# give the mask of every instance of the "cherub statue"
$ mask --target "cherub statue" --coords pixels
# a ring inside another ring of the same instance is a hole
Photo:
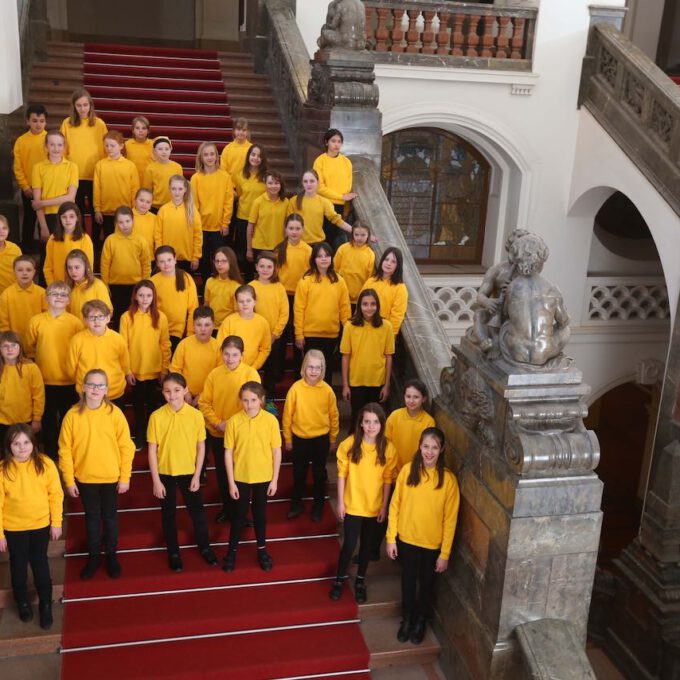
[[[560,290],[540,275],[549,253],[547,246],[539,236],[529,233],[514,241],[509,250],[509,261],[514,264],[515,274],[504,292],[503,323],[500,335],[500,347],[504,358],[520,363],[543,366],[552,359],[560,355],[570,336],[569,319]]]
[[[317,41],[319,48],[340,48],[352,50],[365,50],[365,9],[361,0],[333,0],[328,6],[326,22],[322,27],[320,36]]]

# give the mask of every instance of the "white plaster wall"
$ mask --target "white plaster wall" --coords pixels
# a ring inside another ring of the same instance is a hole
[[[316,41],[320,34],[321,28],[325,22],[328,5],[329,3],[324,0],[296,0],[296,21],[300,30],[308,52],[311,58],[317,49],[317,45]]]
[[[627,37],[649,57],[655,62],[665,0],[626,0],[628,9],[624,22],[623,31]]]
[[[17,4],[16,0],[0,2],[0,62],[3,66],[0,70],[0,114],[9,114],[23,104],[20,59],[20,49]]]

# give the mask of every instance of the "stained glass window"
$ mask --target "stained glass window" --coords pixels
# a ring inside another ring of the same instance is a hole
[[[490,169],[486,160],[473,146],[455,135],[443,130],[428,128],[416,128],[397,131],[383,137],[382,158],[382,183],[405,238],[416,260],[422,262],[480,263],[482,254]]]

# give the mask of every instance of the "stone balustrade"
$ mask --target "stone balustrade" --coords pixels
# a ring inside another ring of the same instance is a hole
[[[411,62],[412,58],[401,55],[421,55],[419,60],[432,65],[520,70],[531,70],[531,66],[537,10],[522,8],[503,8],[480,4],[449,2],[405,2],[401,0],[365,0],[367,49],[373,52],[376,62]]]
[[[656,322],[667,323],[670,318],[670,307],[664,277],[610,277],[587,277],[586,302],[581,323],[587,325],[598,323],[649,323]]]

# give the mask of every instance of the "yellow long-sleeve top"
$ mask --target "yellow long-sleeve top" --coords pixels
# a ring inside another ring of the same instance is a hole
[[[233,464],[234,480],[251,484],[271,481],[273,477],[273,448],[281,448],[281,437],[277,418],[262,408],[256,416],[250,417],[243,409],[235,414],[227,423],[224,438],[225,449],[233,449]]]
[[[196,470],[197,444],[206,439],[205,427],[202,415],[197,409],[185,403],[175,412],[167,403],[151,414],[147,430],[147,441],[157,444],[158,473],[165,475],[177,476],[184,475],[193,475]]]
[[[133,138],[125,141],[125,150],[127,159],[131,161],[135,166],[138,172],[140,186],[144,186],[145,169],[152,160],[153,147],[153,143],[151,139],[147,139],[143,142],[139,142]]]
[[[296,340],[306,337],[321,337],[332,338],[338,336],[341,328],[350,317],[351,312],[348,292],[344,280],[339,276],[337,283],[332,283],[328,277],[323,275],[318,282],[314,274],[309,274],[300,280],[296,289],[294,304],[294,323]]]
[[[207,377],[198,404],[200,410],[205,418],[206,426],[211,435],[221,438],[222,434],[216,426],[221,422],[225,422],[242,409],[239,395],[239,391],[243,384],[249,381],[260,382],[260,376],[254,368],[242,361],[235,370],[231,370],[224,364],[212,370]]]
[[[264,284],[256,280],[249,284],[256,290],[256,312],[265,318],[269,324],[272,334],[278,338],[282,335],[289,318],[289,305],[285,287],[279,282]]]
[[[30,130],[18,137],[14,144],[13,151],[13,170],[16,181],[23,191],[32,189],[32,173],[33,167],[38,163],[44,161],[46,157],[45,140],[47,132],[44,130],[38,134],[33,134]]]
[[[192,224],[188,223],[184,202],[177,206],[171,202],[163,204],[158,213],[156,232],[154,236],[154,241],[156,249],[162,245],[170,245],[175,249],[177,260],[200,260],[202,247],[202,225],[200,213],[194,208]]]
[[[67,257],[73,249],[80,249],[88,256],[90,263],[94,262],[94,252],[93,243],[90,236],[86,233],[79,239],[73,240],[72,234],[64,234],[64,240],[60,241],[56,240],[54,234],[50,235],[46,243],[46,250],[43,268],[43,272],[47,285],[51,284],[56,280],[65,280],[66,274],[65,266]]]
[[[4,365],[0,379],[0,423],[6,425],[36,421],[40,421],[44,412],[45,398],[43,377],[37,365],[31,362],[26,362],[19,365]]]
[[[381,386],[385,384],[386,370],[386,356],[394,354],[395,348],[394,336],[391,325],[384,319],[382,325],[376,328],[370,323],[365,322],[360,326],[355,326],[349,320],[344,326],[340,347],[340,353],[349,355],[349,385],[354,386]]]
[[[148,164],[145,170],[142,186],[152,191],[152,204],[154,208],[159,208],[166,203],[171,200],[169,185],[170,178],[174,175],[183,175],[183,171],[181,165],[173,160],[166,163],[161,163],[155,160],[151,160]]]
[[[343,195],[351,192],[352,188],[352,163],[347,157],[341,154],[334,158],[330,157],[326,152],[318,156],[314,161],[313,168],[317,173],[319,177],[319,186],[318,191],[320,195],[329,199],[336,205],[344,205]]]
[[[0,331],[13,331],[19,335],[23,348],[28,347],[29,342],[28,329],[30,320],[35,315],[47,310],[47,304],[44,289],[33,282],[26,288],[22,288],[18,283],[14,283],[3,291],[0,295]]]
[[[116,399],[124,393],[126,383],[125,376],[131,372],[129,354],[127,344],[120,334],[107,328],[103,335],[99,336],[95,335],[88,329],[83,330],[72,338],[67,359],[67,367],[72,377],[79,395],[82,391],[82,385],[85,374],[90,370],[96,368],[102,369],[108,377],[108,395],[110,399]]]
[[[336,441],[339,430],[339,415],[336,396],[332,388],[325,381],[321,380],[312,386],[303,379],[294,382],[287,393],[283,411],[282,424],[284,439],[288,444],[292,443],[292,435],[307,439],[329,434],[331,445]]]
[[[107,237],[104,243],[101,256],[101,276],[104,283],[118,285],[132,285],[143,279],[148,279],[151,271],[151,258],[147,243],[144,239],[133,231],[130,235],[124,235],[116,228],[113,234]]]
[[[94,174],[93,198],[95,211],[110,215],[114,214],[118,207],[123,206],[132,207],[135,196],[140,186],[139,175],[137,168],[133,162],[121,156],[116,161],[108,157],[98,161],[95,166]]]
[[[184,272],[185,287],[183,291],[177,291],[175,285],[175,275],[169,276],[159,272],[151,278],[156,288],[159,309],[165,313],[168,319],[170,336],[182,338],[185,334],[189,335],[193,333],[193,312],[198,306],[198,299],[196,286],[192,277]]]
[[[53,163],[49,160],[45,160],[38,163],[33,167],[32,182],[32,189],[41,189],[41,200],[52,199],[66,194],[70,186],[78,187],[79,179],[78,165],[64,157],[59,163]],[[59,206],[54,205],[43,208],[45,215],[57,214]]]
[[[382,504],[383,492],[383,486],[392,482],[396,458],[396,451],[391,443],[387,443],[385,454],[387,464],[379,465],[376,446],[362,442],[361,447],[362,454],[359,463],[352,462],[350,457],[354,436],[351,435],[340,443],[336,453],[338,477],[346,479],[343,499],[346,512],[351,515],[366,517],[374,517],[378,515]]]
[[[27,354],[35,356],[35,361],[42,374],[45,384],[50,385],[72,385],[74,381],[63,359],[67,355],[72,338],[83,329],[83,323],[79,318],[67,312],[63,313],[56,317],[47,311],[31,318],[28,331],[29,343],[27,349]]]
[[[108,405],[103,402],[97,409],[84,408],[81,413],[78,405],[71,408],[64,418],[59,438],[59,468],[66,486],[73,486],[76,480],[86,483],[129,483],[135,447],[130,435],[129,425],[122,411],[113,404]]]
[[[253,249],[272,250],[284,239],[284,224],[286,216],[289,212],[289,203],[287,198],[271,200],[266,192],[253,201],[248,221],[254,225],[252,243]]]
[[[294,295],[298,283],[304,274],[310,268],[310,260],[312,249],[307,242],[301,240],[297,245],[292,245],[288,243],[286,249],[286,262],[280,266],[278,272],[279,280],[284,286],[288,295]]]
[[[0,293],[15,282],[14,270],[13,267],[14,259],[22,254],[20,247],[12,242],[5,241],[0,252]]]
[[[0,464],[0,539],[5,538],[4,531],[23,531],[40,529],[49,526],[57,528],[62,526],[63,504],[64,496],[58,471],[54,462],[47,456],[39,454],[44,467],[43,472],[39,475],[32,459],[20,462],[15,459],[7,463]]]
[[[221,152],[220,161],[221,168],[229,173],[233,180],[238,173],[244,168],[247,154],[252,144],[250,141],[239,142],[235,140],[225,146]]]
[[[377,292],[380,302],[380,312],[382,317],[390,321],[392,325],[394,334],[397,335],[405,316],[408,304],[408,292],[405,283],[391,284],[388,279],[370,277],[363,286],[362,290],[370,288]]]
[[[197,172],[190,178],[192,195],[196,208],[200,214],[203,231],[218,232],[222,227],[228,227],[232,218],[234,199],[234,186],[230,174],[221,168],[211,173]]]
[[[241,284],[237,281],[229,278],[223,279],[218,276],[212,276],[206,282],[204,292],[204,303],[212,308],[214,313],[216,325],[220,325],[224,319],[235,311],[235,291]]]
[[[92,300],[100,300],[106,303],[111,311],[113,308],[108,288],[100,279],[95,278],[91,286],[87,287],[87,280],[83,281],[75,285],[71,290],[71,294],[68,311],[79,318],[82,322],[83,319],[82,308],[85,303]]]
[[[304,220],[304,229],[302,237],[305,242],[313,244],[325,241],[326,239],[323,229],[324,217],[330,221],[334,225],[339,226],[343,221],[341,216],[335,210],[331,201],[320,194],[310,197],[303,196],[301,203],[301,207],[298,209],[298,198],[293,198],[289,201],[287,214],[297,213],[302,215]]]
[[[159,311],[158,328],[153,328],[151,313],[137,310],[132,319],[127,311],[120,318],[120,333],[127,345],[130,357],[131,372],[139,380],[152,380],[168,372],[171,348],[170,344],[168,322],[166,315]]]
[[[234,335],[241,337],[244,343],[244,351],[242,357],[243,362],[258,370],[262,367],[271,351],[271,332],[269,324],[265,318],[255,312],[252,318],[243,318],[236,312],[227,317],[220,326],[217,337],[218,347],[227,336]]]
[[[81,121],[78,126],[71,126],[69,118],[64,118],[60,130],[67,140],[67,157],[77,165],[80,179],[93,180],[95,166],[98,161],[106,156],[102,140],[108,131],[107,127],[103,120],[96,116],[94,125],[89,125],[88,121]]]
[[[234,184],[238,197],[237,219],[245,220],[249,219],[254,201],[266,191],[265,183],[257,178],[257,176],[252,174],[247,180],[241,171],[234,176]]]
[[[180,341],[172,357],[169,371],[180,373],[185,377],[190,394],[194,397],[203,391],[205,382],[210,372],[222,364],[217,339],[210,337],[206,343],[200,341],[194,334]]]
[[[392,412],[386,422],[385,435],[395,446],[398,455],[397,468],[397,473],[408,463],[410,463],[418,448],[421,433],[427,428],[435,426],[435,420],[430,414],[423,410],[413,417],[409,415],[407,408],[403,407]]]
[[[351,303],[356,303],[359,294],[366,281],[372,276],[375,266],[375,253],[369,245],[356,246],[351,243],[343,243],[336,252],[333,261],[335,270],[345,279],[348,289]]]
[[[150,255],[153,257],[155,251],[154,244],[154,237],[157,227],[157,216],[153,213],[149,211],[143,214],[139,212],[136,208],[133,208],[133,232],[144,239],[148,246]]]
[[[451,471],[444,469],[444,481],[442,487],[437,490],[438,476],[436,469],[422,471],[420,482],[417,486],[408,486],[407,482],[412,463],[407,463],[399,474],[390,505],[386,539],[388,543],[396,543],[397,534],[404,543],[433,550],[440,549],[440,558],[448,560],[450,554],[455,531],[460,499],[458,482]]]

